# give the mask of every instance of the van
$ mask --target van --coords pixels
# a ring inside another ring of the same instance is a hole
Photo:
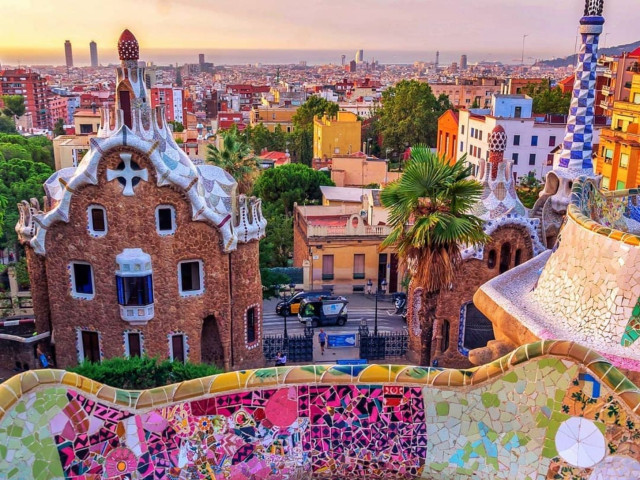
[[[330,291],[314,291],[306,292],[299,292],[292,297],[279,302],[276,306],[276,314],[283,316],[296,315],[298,314],[301,301],[305,299],[326,297],[330,297],[333,293]]]

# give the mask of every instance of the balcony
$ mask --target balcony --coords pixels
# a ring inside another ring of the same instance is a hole
[[[603,75],[608,78],[613,78],[613,73],[611,69],[606,69],[603,71]]]
[[[126,306],[120,305],[120,310],[121,318],[133,326],[142,326],[147,324],[154,316],[154,304],[143,306]]]
[[[391,227],[387,226],[368,226],[361,223],[356,226],[350,224],[343,226],[307,225],[307,237],[350,237],[354,236],[363,237],[387,237],[391,232]]]
[[[613,93],[613,91],[611,87],[607,85],[603,85],[602,88],[602,93],[606,96],[612,95]]]

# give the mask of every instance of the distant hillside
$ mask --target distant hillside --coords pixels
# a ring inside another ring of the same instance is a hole
[[[605,48],[599,50],[599,54],[614,55],[620,55],[625,52],[630,52],[640,47],[640,41],[638,41],[633,43]],[[558,58],[550,60],[544,60],[536,62],[535,66],[557,67],[561,67],[575,64],[577,55],[571,55],[564,58]]]

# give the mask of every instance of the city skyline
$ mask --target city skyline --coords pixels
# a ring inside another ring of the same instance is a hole
[[[515,4],[510,0],[486,0],[480,8],[471,10],[465,0],[450,0],[445,8],[432,1],[410,0],[375,0],[375,5],[363,10],[356,0],[343,0],[338,14],[324,2],[311,1],[302,9],[292,0],[280,0],[276,6],[249,0],[240,15],[231,0],[188,0],[179,4],[171,0],[141,0],[133,4],[115,0],[107,8],[99,8],[96,3],[78,4],[72,0],[61,0],[54,5],[42,0],[2,0],[4,12],[14,19],[5,26],[5,34],[0,41],[0,63],[9,64],[64,63],[63,41],[68,39],[77,46],[73,56],[76,65],[90,64],[88,44],[92,40],[97,42],[102,63],[116,62],[110,47],[123,27],[134,31],[147,52],[145,60],[167,63],[181,60],[186,55],[209,52],[209,62],[226,63],[212,58],[221,51],[268,53],[287,51],[294,44],[297,51],[337,52],[334,63],[340,63],[340,52],[352,57],[357,49],[365,49],[365,61],[386,52],[404,52],[402,63],[415,60],[433,61],[437,50],[441,51],[441,63],[455,61],[463,53],[469,54],[469,62],[485,61],[519,62],[522,48],[522,36],[526,34],[525,61],[529,63],[538,58],[562,57],[574,53],[576,32],[573,26],[584,4],[583,0],[571,0],[560,4],[551,0],[522,0]],[[607,18],[602,43],[610,46],[638,41],[634,27],[640,19],[640,10],[629,0],[607,3],[605,14]],[[98,23],[76,22],[75,17],[85,15],[99,19]],[[127,22],[123,24],[121,12],[127,10]],[[60,14],[70,9],[76,13],[72,16]],[[32,33],[27,37],[21,34],[25,27]],[[291,57],[290,62],[309,59]],[[466,22],[472,12],[473,23]],[[168,58],[167,52],[173,52],[174,58]],[[261,61],[252,57],[248,61]]]

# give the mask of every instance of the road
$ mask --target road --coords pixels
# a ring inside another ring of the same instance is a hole
[[[374,331],[375,305],[375,299],[362,295],[346,296],[349,300],[348,311],[348,322],[343,326],[328,326],[324,327],[327,332],[336,334],[357,332],[361,319],[366,319],[370,332]],[[395,309],[391,303],[379,301],[378,306],[378,331],[383,332],[402,332],[406,325],[400,315],[395,315]],[[263,301],[263,335],[270,335],[282,334],[284,327],[284,318],[275,313],[276,300],[272,300]],[[300,323],[297,316],[287,316],[287,327],[289,335],[303,334],[304,330],[304,325]]]

